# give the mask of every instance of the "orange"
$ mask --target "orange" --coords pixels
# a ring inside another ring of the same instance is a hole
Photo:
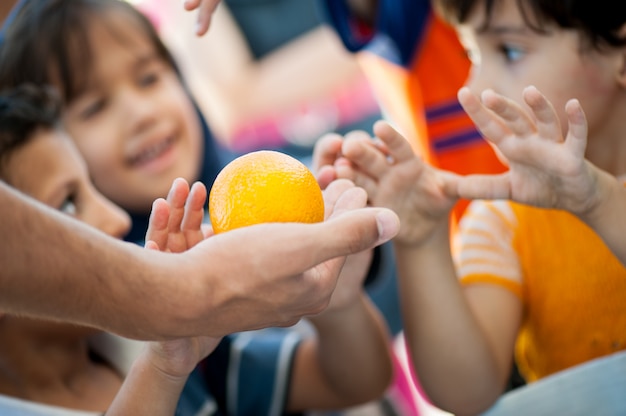
[[[209,213],[214,232],[218,233],[256,224],[274,222],[298,222],[311,223],[324,221],[324,203],[321,190],[313,174],[303,163],[286,154],[275,151],[262,150],[249,153],[236,158],[223,168],[216,178],[209,195]]]

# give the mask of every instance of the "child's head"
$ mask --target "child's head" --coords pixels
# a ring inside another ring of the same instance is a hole
[[[86,160],[94,183],[102,193],[122,207],[133,212],[149,212],[153,200],[166,195],[174,178],[182,177],[192,182],[198,179],[204,149],[200,119],[168,52],[150,23],[137,9],[122,0],[26,0],[5,34],[5,41],[0,50],[0,86],[18,85],[24,82],[55,85],[61,93],[64,102],[63,123]]]
[[[563,111],[566,100],[578,97],[587,114],[591,132],[601,134],[609,121],[606,115],[613,115],[622,110],[626,80],[626,9],[623,2],[609,0],[435,0],[436,7],[450,21],[458,27],[460,36],[469,51],[473,66],[467,85],[477,93],[488,87],[519,102],[522,89],[529,85],[535,85],[552,101],[562,121],[566,120]]]
[[[0,179],[19,190],[48,205],[118,238],[123,237],[130,227],[130,220],[127,214],[101,195],[91,183],[85,162],[73,142],[59,124],[60,102],[51,89],[40,88],[30,85],[23,85],[0,93]]]

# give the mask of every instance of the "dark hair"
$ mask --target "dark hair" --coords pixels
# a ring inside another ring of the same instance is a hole
[[[620,33],[622,27],[626,22],[626,7],[622,0],[516,0],[517,6],[529,27],[541,33],[545,33],[546,24],[555,23],[561,28],[579,30],[590,42],[593,47],[598,49],[608,46],[614,47],[626,45],[626,36]],[[475,7],[482,2],[484,6],[484,13],[487,18],[484,26],[489,26],[489,21],[493,11],[494,5],[503,0],[434,0],[437,10],[443,15],[445,19],[453,23],[464,23]]]
[[[142,30],[155,47],[158,54],[176,70],[174,60],[149,20],[132,5],[121,0],[23,0],[9,25],[5,29],[4,40],[0,47],[0,89],[26,83],[60,85],[60,92],[65,103],[69,103],[85,89],[90,81],[93,63],[93,54],[90,47],[90,28],[95,20],[103,22],[112,33],[123,41],[120,34],[115,32],[115,22],[119,22],[120,14],[127,16],[131,19],[138,29]]]
[[[61,108],[61,101],[56,91],[51,87],[41,87],[30,84],[26,84],[0,91],[0,173],[5,162],[12,152],[29,141],[35,131],[40,128],[56,128],[59,124]]]

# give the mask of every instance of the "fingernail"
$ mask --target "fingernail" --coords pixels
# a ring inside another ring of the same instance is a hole
[[[379,238],[378,243],[383,243],[388,241],[394,237],[398,233],[400,225],[399,218],[392,210],[384,209],[377,213],[376,218],[378,229],[379,234]]]

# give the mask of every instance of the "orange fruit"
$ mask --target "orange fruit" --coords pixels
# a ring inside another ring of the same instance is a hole
[[[313,174],[303,163],[286,154],[275,151],[262,150],[249,153],[236,158],[224,167],[216,178],[209,195],[209,214],[215,234],[242,227],[263,223],[276,222],[298,222],[311,223],[324,221],[324,203],[321,190]]]

